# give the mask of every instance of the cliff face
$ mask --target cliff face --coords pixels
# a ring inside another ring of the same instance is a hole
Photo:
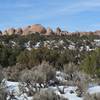
[[[5,32],[0,31],[0,35],[11,35],[15,34],[22,35],[26,35],[36,33],[40,33],[42,35],[61,35],[59,36],[64,35],[81,35],[79,36],[88,35],[92,35],[90,34],[96,35],[100,35],[100,30],[93,32],[74,32],[62,31],[58,26],[54,32],[49,26],[47,29],[43,26],[39,24],[33,24],[35,25],[31,25],[24,28],[17,28],[19,29],[10,28],[4,31]]]

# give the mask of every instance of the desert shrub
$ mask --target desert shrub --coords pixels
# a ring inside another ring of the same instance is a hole
[[[4,67],[6,67],[11,66],[16,64],[16,58],[19,54],[21,50],[19,47],[13,47],[13,48],[8,45],[9,46],[1,45],[0,46],[0,64]]]
[[[84,100],[100,100],[100,93],[92,94],[87,93],[84,97]]]
[[[97,49],[89,55],[87,55],[83,62],[81,66],[82,66],[82,70],[88,74],[94,77],[100,77],[100,65],[99,67],[100,63],[100,49]]]
[[[42,64],[38,66],[38,71],[44,74],[45,80],[43,81],[48,82],[50,80],[51,80],[55,79],[55,75],[56,73],[54,68],[46,62],[43,62]]]
[[[36,49],[32,49],[31,51],[25,50],[20,53],[17,57],[17,63],[24,64],[25,64],[29,67],[31,68],[42,63],[44,61],[46,61],[57,69],[63,69],[63,65],[72,62],[76,64],[77,64],[78,61],[76,60],[75,55],[78,55],[76,54],[78,53],[73,50],[68,50],[68,49],[61,51],[58,49],[48,49],[48,47],[43,47]]]
[[[26,92],[25,85],[27,87],[30,92],[31,90],[31,95],[33,93],[34,95],[34,91],[36,92],[41,90],[39,89],[42,88],[41,84],[43,84],[45,88],[45,86],[47,86],[49,80],[53,80],[55,77],[55,72],[54,68],[47,63],[45,62],[42,63],[42,64],[31,69],[30,70],[28,69],[23,70],[20,74],[20,80],[19,81],[21,82],[20,89],[25,90]],[[40,86],[37,86],[37,82],[39,85]],[[34,90],[33,89],[34,87],[36,89]]]
[[[83,96],[85,93],[87,91],[89,82],[91,79],[88,75],[83,73],[80,71],[79,70],[76,65],[72,64],[74,63],[69,63],[68,65],[64,66],[64,72],[68,75],[66,77],[67,81],[66,84],[78,86],[77,87],[76,91],[77,95],[78,96]]]
[[[22,70],[26,68],[28,68],[23,64],[17,64],[11,67],[10,66],[6,68],[3,69],[3,73],[5,78],[8,80],[17,81],[19,80],[19,76]]]
[[[0,100],[6,100],[7,96],[7,94],[5,88],[3,88],[0,84]]]
[[[45,90],[43,91],[42,89],[41,91],[37,93],[33,96],[33,100],[69,100],[65,98],[62,98],[54,93],[53,91],[49,90]]]
[[[78,97],[79,96],[81,96],[79,97],[84,96],[84,94],[86,94],[88,89],[90,80],[91,80],[89,76],[81,72],[77,72],[74,76],[76,76],[74,78],[74,82],[77,87],[76,92]]]
[[[48,52],[49,52],[49,50],[45,48],[39,48],[37,49],[32,49],[31,51],[25,50],[19,54],[19,56],[17,58],[17,62],[21,64],[24,64],[30,68],[31,68],[42,63],[43,60],[47,60],[48,58],[46,56],[49,56],[49,61],[50,59],[49,53],[48,55],[45,54]]]
[[[20,92],[25,93],[29,96],[31,96],[38,91],[37,83],[36,83],[39,78],[38,74],[39,75],[41,74],[37,72],[39,71],[34,71],[27,69],[23,70],[20,74],[19,83],[20,81],[19,88]]]
[[[78,97],[81,97],[87,92],[88,86],[87,82],[83,81],[78,81],[76,82],[77,90],[76,88],[76,93]]]
[[[1,83],[3,79],[3,75],[1,69],[0,70],[0,100],[6,100],[7,95],[6,88],[1,84],[3,83]]]
[[[77,66],[73,63],[69,62],[71,63],[69,63],[65,65],[64,66],[64,71],[66,74],[70,74],[71,72],[71,74],[75,72],[77,68]]]
[[[20,80],[19,88],[20,92],[25,93],[27,93],[29,95],[33,95],[34,93],[33,87],[34,88],[35,88],[37,92],[37,87],[34,85],[35,81],[35,77],[33,71],[26,69],[24,70],[20,73],[20,75],[19,82]]]
[[[17,58],[17,61],[18,63],[28,65],[29,59],[29,53],[26,49],[25,51],[21,52]]]
[[[3,71],[1,64],[0,66],[0,83],[1,83],[4,77],[2,70]]]
[[[70,80],[75,80],[75,78],[79,76],[76,75],[77,70],[78,72],[78,67],[73,63],[69,62],[71,63],[69,63],[65,65],[64,66],[64,74],[65,72],[68,76],[67,79]]]
[[[26,82],[27,80],[32,81],[36,82],[34,83],[38,82],[36,83],[40,83],[49,82],[47,81],[55,79],[55,73],[56,75],[55,70],[51,65],[50,65],[46,62],[44,62],[40,65],[36,66],[30,70],[26,70],[28,69],[22,71],[21,75],[20,76],[22,77],[20,77],[22,81]]]

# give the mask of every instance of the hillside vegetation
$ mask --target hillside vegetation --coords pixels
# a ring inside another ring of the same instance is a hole
[[[70,93],[74,93],[82,100],[81,97],[83,98],[84,96],[88,97],[91,96],[86,94],[86,93],[88,85],[93,83],[100,84],[100,36],[94,35],[93,34],[89,35],[85,35],[81,36],[76,34],[63,36],[55,35],[42,35],[38,33],[32,34],[33,33],[26,35],[20,35],[16,34],[10,35],[4,35],[0,36],[0,75],[0,81],[2,84],[2,80],[5,79],[8,81],[15,82],[19,82],[20,84],[18,85],[19,89],[22,94],[24,93],[28,96],[34,97],[33,98],[33,100],[40,100],[40,98],[43,100],[51,100],[49,96],[47,95],[51,95],[53,100],[68,100],[68,98],[65,99],[56,94],[55,93],[54,91],[50,91],[48,92],[49,87],[52,86],[57,89],[56,93],[58,90],[60,94],[66,94],[67,89],[66,86],[77,86],[77,88],[73,88],[76,90],[70,91]],[[6,91],[6,87],[3,83],[3,87],[1,83],[1,87],[0,92],[1,97],[5,98],[5,96],[10,97],[8,98],[16,97],[13,92],[9,93]],[[43,88],[48,90],[43,91]],[[41,96],[38,98],[37,94]],[[59,87],[63,85],[63,88]],[[44,93],[46,92],[47,94]]]

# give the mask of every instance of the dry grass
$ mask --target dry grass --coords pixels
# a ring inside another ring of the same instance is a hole
[[[85,95],[83,100],[100,100],[100,93],[92,94],[91,95],[88,93]]]
[[[62,98],[54,93],[55,92],[48,90],[50,91],[46,90],[42,91],[44,90],[40,91],[41,92],[37,93],[33,96],[33,100],[67,100],[69,99]]]

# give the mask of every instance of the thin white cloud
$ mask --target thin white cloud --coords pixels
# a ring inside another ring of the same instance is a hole
[[[59,0],[57,4],[53,2],[48,1],[51,3],[48,3],[47,1],[47,5],[41,5],[40,7],[42,8],[35,9],[33,8],[35,7],[31,8],[33,5],[33,4],[29,2],[29,3],[26,2],[22,4],[23,3],[18,4],[20,3],[16,3],[15,5],[10,5],[4,6],[8,8],[10,7],[8,6],[12,6],[11,9],[14,8],[21,8],[25,9],[23,8],[28,8],[28,10],[24,12],[28,13],[27,14],[26,17],[24,15],[23,17],[31,19],[38,20],[43,20],[48,19],[62,15],[70,15],[68,16],[72,15],[77,14],[81,12],[91,11],[95,10],[99,10],[97,9],[100,8],[100,0],[76,0],[76,3],[75,1],[72,3],[67,3],[67,1],[63,3],[61,3],[61,6],[60,3],[61,2],[64,2]],[[45,6],[49,6],[48,5],[56,5],[52,7],[54,8],[52,9],[45,9],[41,7]],[[18,15],[20,15],[21,11],[20,12],[19,10]],[[12,9],[11,11],[8,11],[12,13],[13,11]],[[42,10],[42,12],[39,12],[39,10]],[[17,18],[21,20],[23,18]],[[9,12],[7,11],[9,10],[5,11],[5,12]],[[17,12],[14,11],[16,14]],[[15,19],[17,19],[16,17]]]
[[[100,27],[100,23],[97,23],[90,25],[90,27],[95,27],[93,28]]]
[[[29,8],[33,6],[31,3],[9,3],[7,4],[6,2],[5,6],[1,6],[4,4],[0,4],[0,9],[12,9],[13,10],[15,8],[21,8],[19,9],[24,8]]]
[[[100,0],[83,0],[79,1],[76,2],[72,3],[71,2],[68,6],[66,1],[66,4],[63,4],[63,7],[58,7],[58,9],[50,10],[46,12],[43,14],[39,14],[35,15],[38,16],[34,18],[39,19],[46,19],[54,17],[61,15],[72,15],[80,13],[80,12],[93,11],[99,10],[100,6]]]
[[[77,2],[68,6],[64,7],[61,9],[59,9],[58,13],[61,14],[59,13],[64,14],[65,12],[68,16],[69,13],[69,15],[72,14],[73,14],[85,11],[89,11],[98,10],[96,9],[100,8],[100,0],[85,0],[87,1],[83,0],[79,2]]]

